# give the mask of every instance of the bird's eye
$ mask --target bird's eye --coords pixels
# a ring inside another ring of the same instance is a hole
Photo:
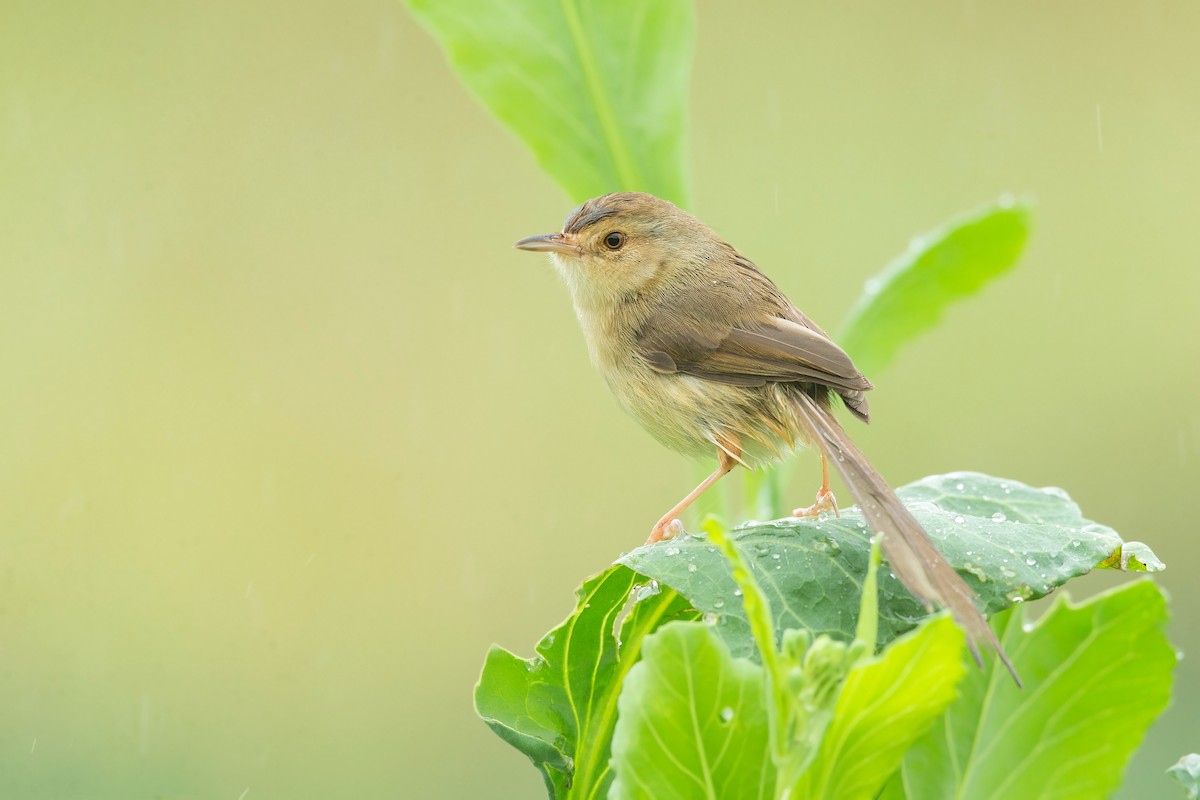
[[[618,231],[614,231],[609,233],[608,233],[604,239],[604,243],[606,247],[612,250],[617,250],[621,248],[625,242],[625,234]]]

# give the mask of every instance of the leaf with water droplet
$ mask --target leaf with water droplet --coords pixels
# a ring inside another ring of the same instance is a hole
[[[999,636],[1025,684],[1022,690],[1000,675],[994,660],[982,671],[970,669],[959,685],[960,697],[906,755],[903,764],[881,796],[889,800],[939,798],[1096,798],[1113,796],[1128,760],[1169,701],[1176,656],[1166,636],[1167,610],[1164,595],[1151,581],[1141,579],[1075,605],[1063,593],[1035,623],[1028,623],[1021,605],[993,620]]]
[[[929,477],[900,489],[899,494],[945,556],[979,596],[987,613],[994,613],[1017,602],[1039,598],[1071,578],[1098,568],[1119,568],[1122,562],[1109,559],[1124,546],[1117,533],[1084,517],[1075,503],[1061,490],[1051,492],[974,472]],[[854,507],[837,518],[819,522],[793,518],[737,528],[733,535],[770,600],[777,630],[801,627],[848,642],[853,638],[871,534]],[[698,569],[693,572],[679,566],[681,559],[666,557],[663,544],[641,547],[622,558],[620,562],[681,592],[701,611],[720,614],[729,621],[721,629],[735,655],[750,655],[754,650],[741,603],[726,602],[735,587],[724,557],[709,542],[686,536],[673,542]],[[914,625],[927,612],[885,568],[880,574],[879,644],[885,643]],[[1147,551],[1129,563],[1141,564],[1152,555]]]
[[[693,623],[674,623],[665,625],[645,640],[643,659],[629,672],[619,702],[619,712],[612,750],[612,766],[616,776],[609,794],[581,795],[625,800],[692,796],[751,800],[771,796],[774,778],[768,742],[768,720],[762,668],[749,660],[733,658],[723,641],[704,625]],[[685,786],[695,791],[683,794]]]

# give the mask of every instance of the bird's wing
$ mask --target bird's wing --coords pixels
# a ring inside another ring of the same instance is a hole
[[[740,258],[742,268],[733,280],[698,282],[699,288],[675,291],[667,302],[656,308],[640,329],[638,340],[639,355],[655,370],[666,373],[680,373],[716,382],[746,386],[797,382],[824,385],[843,396],[851,410],[865,419],[868,413],[863,393],[871,388],[871,382],[855,367],[850,357],[817,326],[797,309],[751,264]]]

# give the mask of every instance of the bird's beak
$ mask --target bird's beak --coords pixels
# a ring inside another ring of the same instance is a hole
[[[560,233],[553,233],[530,236],[522,239],[514,244],[515,248],[529,251],[542,252],[548,252],[574,256],[579,254],[579,248],[572,235]]]

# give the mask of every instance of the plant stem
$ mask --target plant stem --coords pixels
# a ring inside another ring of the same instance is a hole
[[[794,700],[789,692],[782,658],[778,649],[768,602],[741,553],[721,523],[711,517],[705,520],[703,528],[711,540],[722,552],[730,564],[733,579],[742,592],[744,609],[763,664],[768,702],[767,706],[772,760],[776,768],[775,796],[777,800],[786,798],[799,775],[796,754],[791,741],[791,735],[795,713]]]

